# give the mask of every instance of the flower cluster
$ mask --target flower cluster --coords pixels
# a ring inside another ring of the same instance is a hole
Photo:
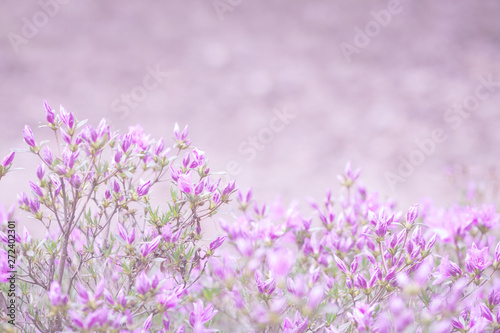
[[[183,331],[189,328],[202,331],[217,311],[196,301],[192,295],[205,271],[209,261],[226,238],[220,237],[206,245],[203,238],[203,222],[225,206],[235,190],[234,181],[225,184],[211,173],[203,150],[191,147],[187,125],[181,133],[176,123],[173,133],[174,143],[170,149],[164,139],[154,140],[139,125],[132,127],[124,134],[113,132],[104,119],[95,127],[77,119],[73,114],[62,108],[57,113],[45,102],[46,120],[45,127],[54,133],[54,143],[37,141],[37,132],[26,126],[22,132],[29,151],[39,160],[35,178],[29,181],[30,193],[19,193],[17,206],[47,231],[44,238],[31,237],[28,232],[18,240],[19,284],[18,305],[22,310],[18,324],[27,332],[81,331],[86,332],[136,332],[160,327],[165,331]],[[151,196],[155,189],[160,187],[169,188],[169,196],[162,199],[161,209],[152,204]],[[2,163],[1,175],[7,174],[13,162],[14,153],[10,153]],[[5,219],[2,218],[1,240],[7,244]],[[0,278],[5,282],[4,274],[8,268],[0,266]]]
[[[174,126],[172,147],[168,148],[164,139],[154,140],[139,126],[132,127],[124,134],[113,132],[104,120],[93,128],[63,108],[57,113],[45,102],[46,127],[55,133],[55,145],[38,141],[29,125],[23,129],[24,140],[39,162],[35,177],[28,181],[30,193],[19,193],[17,206],[46,229],[43,238],[32,237],[26,229],[18,238],[19,302],[22,311],[20,323],[23,332],[291,332],[500,332],[500,237],[497,230],[499,217],[493,205],[456,205],[444,210],[424,201],[402,213],[393,201],[385,201],[359,184],[360,169],[353,170],[350,163],[338,178],[343,189],[337,198],[328,189],[324,201],[310,201],[311,212],[303,213],[296,202],[285,208],[280,201],[263,204],[254,200],[252,190],[237,189],[234,181],[225,182],[211,172],[204,151],[191,146],[187,127]],[[219,222],[223,234],[205,239],[206,221],[229,205],[234,195],[237,214],[226,214]],[[6,213],[0,209],[0,238],[6,248],[6,220],[13,217],[13,209]],[[0,177],[10,171],[14,156],[12,152],[1,162]],[[0,282],[5,282],[7,268],[0,263]]]

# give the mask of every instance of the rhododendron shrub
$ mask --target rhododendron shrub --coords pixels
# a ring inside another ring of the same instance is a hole
[[[18,219],[23,221],[30,216],[47,231],[44,238],[32,237],[26,229],[19,233],[17,251],[19,327],[25,332],[432,332],[500,332],[500,236],[498,232],[498,216],[495,206],[473,202],[441,209],[425,201],[402,212],[393,200],[382,200],[359,184],[360,171],[349,164],[338,178],[342,187],[340,194],[334,197],[329,189],[321,202],[310,201],[311,211],[300,211],[296,202],[285,208],[279,200],[266,204],[255,201],[251,190],[236,190],[234,181],[223,181],[210,171],[204,152],[191,146],[186,127],[183,131],[175,124],[172,147],[162,139],[154,140],[144,133],[140,126],[132,127],[125,134],[114,133],[103,120],[96,128],[79,120],[62,108],[58,114],[46,104],[46,127],[56,135],[53,143],[37,142],[37,132],[26,126],[22,134],[30,150],[40,161],[34,177],[28,181],[30,194],[19,193],[18,208],[25,211]],[[3,248],[0,252],[0,282],[6,282],[7,220],[13,218],[13,209],[0,215]],[[12,153],[5,157],[0,168],[0,177],[10,173],[14,157]],[[218,218],[221,234],[207,236],[208,220]],[[226,206],[231,214],[219,214]],[[11,329],[6,323],[1,329]]]
[[[104,119],[95,127],[87,124],[62,108],[58,114],[45,102],[46,118],[45,129],[55,133],[55,145],[36,141],[35,132],[28,125],[23,129],[24,140],[39,162],[35,179],[29,180],[30,194],[20,193],[17,205],[46,229],[45,237],[38,239],[30,236],[26,229],[19,236],[17,263],[18,274],[18,325],[26,332],[85,331],[110,332],[144,330],[148,331],[151,327],[182,331],[185,324],[184,318],[195,316],[188,323],[199,328],[212,318],[207,314],[197,317],[204,306],[196,302],[189,294],[205,271],[209,259],[225,239],[219,238],[209,245],[201,245],[203,222],[227,203],[235,188],[234,181],[225,184],[211,175],[204,152],[190,146],[187,126],[183,131],[175,124],[173,135],[173,147],[167,147],[164,139],[154,140],[144,133],[140,126],[131,127],[128,133],[121,134],[112,132]],[[170,195],[162,200],[161,209],[152,205],[149,198],[155,187],[162,181],[170,186]],[[13,160],[9,155],[2,165],[2,174],[7,172]],[[6,242],[5,223],[0,237]]]

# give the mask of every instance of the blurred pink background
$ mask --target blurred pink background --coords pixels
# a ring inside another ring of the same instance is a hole
[[[479,1],[403,1],[392,5],[387,1],[354,2],[323,0],[306,1],[204,0],[189,1],[155,0],[146,2],[53,0],[30,1],[2,0],[0,4],[0,92],[2,108],[0,155],[6,156],[10,148],[26,147],[22,139],[22,126],[30,124],[38,141],[45,132],[36,127],[44,118],[43,99],[57,109],[60,103],[80,119],[88,118],[95,125],[104,116],[115,130],[126,131],[127,126],[139,123],[154,137],[171,138],[174,123],[189,124],[193,144],[206,151],[213,171],[231,169],[238,185],[244,189],[252,185],[260,203],[281,194],[285,203],[308,196],[320,200],[326,188],[340,189],[335,175],[342,173],[347,160],[363,169],[361,178],[370,190],[378,190],[383,197],[396,197],[404,210],[423,196],[432,196],[439,204],[447,204],[458,197],[457,187],[451,184],[445,172],[446,166],[463,165],[473,172],[464,178],[487,180],[487,173],[497,166],[500,129],[500,2],[493,0]],[[28,179],[34,178],[33,156],[18,154],[14,166],[28,169],[14,171],[0,182],[0,201],[9,206],[20,191],[28,191]],[[423,162],[393,187],[386,180],[388,172],[398,175],[402,156],[407,160],[412,153],[416,162],[423,155]],[[443,130],[446,140],[427,147],[431,153],[425,156],[414,140],[428,140],[436,128]],[[472,103],[467,118],[449,112],[455,103]],[[294,115],[284,125],[273,119],[277,112]],[[486,97],[474,106],[477,88]],[[488,78],[496,84],[481,88],[481,83]],[[251,136],[256,138],[259,149],[252,147]]]

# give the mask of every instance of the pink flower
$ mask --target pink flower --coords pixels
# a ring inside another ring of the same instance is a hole
[[[372,314],[375,308],[379,304],[375,304],[371,307],[367,304],[357,303],[353,311],[349,316],[355,321],[359,330],[362,331],[369,329],[373,324]]]
[[[138,293],[141,294],[146,294],[151,288],[151,281],[145,273],[143,270],[136,278],[135,286]]]
[[[89,300],[89,294],[85,286],[80,283],[76,283],[76,288],[78,295],[79,302],[84,304],[88,302]]]
[[[198,300],[193,306],[193,310],[190,315],[189,320],[190,325],[193,327],[199,326],[197,325],[206,323],[212,319],[218,311],[219,310],[214,310],[212,304],[210,304],[205,308],[202,300]]]
[[[159,156],[164,149],[165,145],[164,140],[162,137],[157,143],[155,150],[155,155],[158,156]]]
[[[453,327],[459,330],[463,330],[464,329],[464,325],[458,320],[454,318],[451,321]]]
[[[167,293],[165,292],[160,294],[156,296],[157,301],[166,309],[169,310],[167,309],[175,308],[179,303],[181,299],[180,295],[182,292],[181,288],[180,290],[175,290],[172,292]]]
[[[30,187],[35,194],[40,197],[43,197],[43,192],[41,188],[36,184],[30,181],[29,182]]]
[[[117,301],[121,306],[125,308],[127,305],[127,299],[125,297],[124,291],[125,290],[121,289],[117,296]],[[137,290],[137,287],[136,288]]]
[[[193,191],[193,186],[191,180],[190,174],[180,174],[178,177],[177,184],[181,191],[187,194],[191,194]]]
[[[114,159],[115,163],[119,164],[121,161],[123,155],[122,151],[118,150],[115,152]]]
[[[252,187],[251,189],[250,187],[245,196],[241,190],[238,190],[237,199],[240,204],[241,205],[245,205],[245,206],[249,204],[251,200],[252,196]]]
[[[141,249],[142,256],[145,257],[156,249],[161,241],[162,235],[160,235],[158,236],[150,242],[143,244],[142,248]]]
[[[278,276],[287,276],[287,275],[295,263],[295,256],[291,252],[284,249],[279,249],[274,251],[268,252],[267,257],[268,266],[273,273]]]
[[[478,226],[483,229],[490,229],[494,227],[498,224],[498,215],[496,211],[495,205],[489,205],[483,204],[481,209],[475,208],[469,208],[469,214],[472,219],[471,224]]]
[[[28,125],[26,125],[23,130],[23,134],[25,142],[26,142],[29,146],[34,147],[36,146],[34,137],[33,133],[31,129]]]
[[[375,230],[374,228],[375,234],[379,237],[385,237],[386,234],[388,230],[389,225],[390,226],[394,219],[394,215],[388,216],[387,215],[384,208],[383,208],[379,210],[378,216],[374,214],[372,216],[372,221],[375,225]]]
[[[138,185],[137,192],[139,196],[143,196],[147,194],[151,186],[151,181],[149,181],[145,183],[139,186]]]
[[[304,254],[304,255],[317,254],[318,254],[321,248],[321,246],[318,241],[316,235],[316,233],[313,233],[311,237],[312,238],[306,238],[303,245],[302,250]]]
[[[198,165],[203,165],[205,161],[205,152],[200,150],[196,148],[194,148],[193,151],[194,159]]]
[[[272,278],[270,278],[264,281],[262,275],[257,271],[255,271],[255,278],[259,292],[262,294],[266,294],[271,295],[274,291],[276,288],[276,280]]]
[[[127,152],[130,147],[132,143],[132,138],[130,133],[129,133],[122,137],[122,145],[121,145],[123,152],[127,153]]]
[[[483,317],[490,322],[494,320],[493,317],[493,315],[490,310],[485,304],[482,303],[479,305],[482,317]]]
[[[346,265],[340,258],[335,255],[334,254],[334,259],[338,268],[343,272],[343,273],[348,274],[349,272]]]
[[[58,306],[59,305],[64,304],[68,301],[68,297],[61,294],[61,288],[58,282],[59,281],[53,281],[48,292],[48,295],[49,299],[54,306]]]
[[[175,123],[174,130],[174,136],[175,140],[180,141],[184,141],[187,139],[188,133],[188,126],[187,124],[181,134],[180,131],[179,124]]]
[[[77,174],[75,174],[71,177],[70,182],[71,186],[76,189],[79,189],[82,183],[81,177]]]
[[[172,180],[173,180],[177,182],[181,173],[180,172],[180,171],[176,169],[171,165],[170,167],[170,171]]]
[[[342,185],[349,187],[357,180],[360,174],[361,170],[361,168],[359,168],[353,171],[352,169],[351,162],[348,162],[345,168],[344,175],[338,175],[337,177]]]
[[[299,298],[302,298],[306,293],[306,284],[303,277],[302,276],[298,276],[293,279],[290,277],[287,278],[287,290],[292,294]]]
[[[313,309],[314,309],[320,304],[323,299],[324,293],[323,286],[321,285],[315,285],[317,286],[313,287],[309,293],[307,298],[308,302],[308,306]]]
[[[209,246],[211,251],[215,251],[215,249],[216,249],[222,245],[224,241],[227,237],[228,236],[222,236],[224,237],[219,237],[213,241],[211,242]]]
[[[143,329],[144,331],[148,331],[150,329],[152,322],[153,317],[153,313],[151,313],[147,318],[144,323],[143,325]]]
[[[34,214],[38,213],[38,212],[40,208],[40,203],[36,198],[29,201],[29,206],[32,213]]]
[[[60,112],[59,112],[61,119],[64,124],[70,128],[73,128],[75,118],[74,117],[73,113],[68,113],[63,106],[60,106]]]
[[[481,271],[485,269],[493,263],[489,260],[488,247],[485,247],[480,250],[477,247],[475,243],[473,243],[471,248],[470,248],[468,253],[468,257],[465,262],[466,267],[469,272],[473,272],[476,270]]]
[[[235,180],[233,180],[227,184],[223,190],[222,195],[229,195],[235,188]]]
[[[200,195],[203,192],[204,188],[204,182],[202,181],[200,181],[196,186],[194,190],[194,194],[196,195]]]
[[[190,155],[192,155],[188,152],[184,157],[183,160],[183,164],[184,168],[188,168],[189,167],[190,159]]]
[[[169,331],[170,329],[170,319],[168,315],[167,311],[165,311],[164,316],[162,319],[162,322],[164,327],[166,331]]]
[[[52,152],[48,146],[46,146],[43,151],[43,159],[46,163],[50,165],[53,161],[53,157]]]
[[[302,333],[306,331],[308,327],[308,317],[302,318],[299,311],[296,311],[295,316],[293,321],[292,322],[289,318],[285,318],[283,321],[283,332],[286,333]]]
[[[415,205],[411,206],[408,211],[406,216],[407,222],[411,226],[418,216],[418,204]]]
[[[461,276],[462,275],[462,271],[458,265],[454,263],[449,261],[449,254],[441,259],[441,262],[438,268],[436,273],[434,274],[435,280],[433,284],[434,285],[440,284],[447,279],[451,277],[457,276]]]
[[[48,104],[46,101],[44,101],[44,105],[46,113],[46,118],[48,123],[53,124],[54,122],[55,117],[54,113],[52,109]]]
[[[3,160],[1,164],[4,168],[8,167],[13,161],[15,156],[15,152],[12,152],[6,156]]]
[[[120,185],[116,179],[115,179],[113,183],[113,191],[116,193],[120,193],[121,189]]]

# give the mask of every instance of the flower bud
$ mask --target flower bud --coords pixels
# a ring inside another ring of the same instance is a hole
[[[36,171],[38,179],[41,180],[42,180],[42,177],[43,179],[45,173],[45,169],[44,164],[39,164],[37,168],[37,171]]]
[[[29,180],[29,184],[31,189],[37,196],[42,197],[43,197],[43,192],[41,188],[36,184],[30,181]]]
[[[323,299],[324,291],[323,292],[323,287],[322,285],[318,285],[314,287],[313,287],[309,293],[308,297],[308,304],[310,308],[314,309],[320,304]]]
[[[79,302],[82,303],[87,303],[89,300],[89,295],[87,289],[81,283],[77,283],[76,288],[79,298]]]
[[[99,299],[104,291],[104,287],[106,286],[106,280],[105,278],[100,281],[95,288],[94,293],[94,299]]]
[[[493,320],[493,315],[490,310],[485,304],[482,303],[479,305],[482,317],[483,317],[489,321],[492,322]]]
[[[219,237],[215,239],[215,240],[210,243],[209,247],[211,251],[215,251],[217,248],[221,246],[227,237],[228,236],[222,236],[224,237]]]
[[[148,331],[151,326],[153,317],[153,313],[151,313],[146,319],[144,322],[143,326],[143,330],[146,331]]]
[[[121,161],[122,155],[123,155],[122,151],[118,150],[117,150],[115,154],[114,159],[115,163],[119,164]]]
[[[113,191],[116,193],[120,193],[121,189],[120,185],[116,179],[114,179],[113,186]]]
[[[118,224],[117,226],[118,232],[121,237],[124,241],[127,241],[127,233],[125,229],[122,225],[123,224]]]
[[[45,100],[44,103],[44,105],[46,113],[46,117],[47,121],[49,124],[53,124],[54,122],[55,117],[54,113],[52,109]]]
[[[17,200],[19,205],[28,205],[29,207],[29,200],[26,194],[27,193],[22,192],[21,193],[17,195]]]
[[[365,278],[362,274],[358,274],[356,277],[356,282],[358,286],[362,289],[367,289],[367,282]]]
[[[408,211],[406,217],[408,225],[412,225],[418,216],[418,204],[411,206]]]
[[[145,183],[139,186],[138,185],[137,192],[140,197],[141,196],[147,195],[149,190],[151,186],[151,181],[149,181]]]
[[[188,153],[184,156],[183,161],[183,165],[186,169],[188,167],[190,160],[190,153]]]
[[[70,183],[75,189],[79,189],[82,183],[81,177],[77,174],[74,174],[71,178]]]
[[[454,318],[451,321],[452,325],[455,329],[462,330],[464,329],[464,327],[462,323],[458,320]]]
[[[29,146],[34,147],[36,146],[34,137],[33,133],[28,125],[26,125],[23,130],[23,134],[25,142],[29,145]]]
[[[48,292],[48,295],[49,299],[54,306],[59,306],[57,305],[61,304],[62,297],[61,292],[61,288],[58,282],[59,281],[53,281]]]
[[[62,122],[67,126],[72,129],[74,124],[74,117],[73,113],[68,113],[62,105],[60,107],[60,112],[59,112]]]
[[[202,181],[201,180],[195,188],[194,191],[195,195],[199,195],[203,192],[204,186],[204,182]]]
[[[30,199],[29,205],[30,209],[33,214],[37,214],[39,211],[40,207],[40,203],[36,198],[31,200]]]
[[[223,190],[222,195],[229,195],[235,188],[235,180],[231,180],[233,181],[229,182]]]
[[[172,236],[172,232],[170,224],[166,224],[162,229],[162,235],[166,242],[169,243],[170,243]]]
[[[53,156],[51,151],[49,147],[45,147],[43,153],[43,158],[46,163],[50,165],[53,163]]]
[[[143,270],[136,278],[135,286],[138,293],[142,295],[146,294],[151,288],[151,282],[149,278],[147,276]]]
[[[337,266],[343,273],[348,274],[349,272],[345,264],[340,258],[335,255],[334,254],[334,259],[337,265]]]
[[[164,150],[165,144],[163,138],[160,138],[160,139],[157,143],[155,150],[155,154],[156,156],[160,155],[160,153]]]
[[[60,128],[60,132],[64,142],[69,145],[71,145],[72,141],[72,138],[65,130],[61,129]]]
[[[15,156],[15,152],[11,152],[5,157],[1,164],[4,168],[8,167],[13,161]]]
[[[354,257],[354,259],[351,264],[350,271],[353,275],[355,273],[358,267],[359,261],[358,262],[358,257]]]
[[[169,331],[170,329],[170,319],[167,313],[167,311],[165,311],[164,316],[164,318],[162,318],[162,322],[166,331]]]
[[[427,243],[425,247],[425,250],[428,251],[432,248],[436,241],[437,235],[438,234],[434,234],[431,238]]]

